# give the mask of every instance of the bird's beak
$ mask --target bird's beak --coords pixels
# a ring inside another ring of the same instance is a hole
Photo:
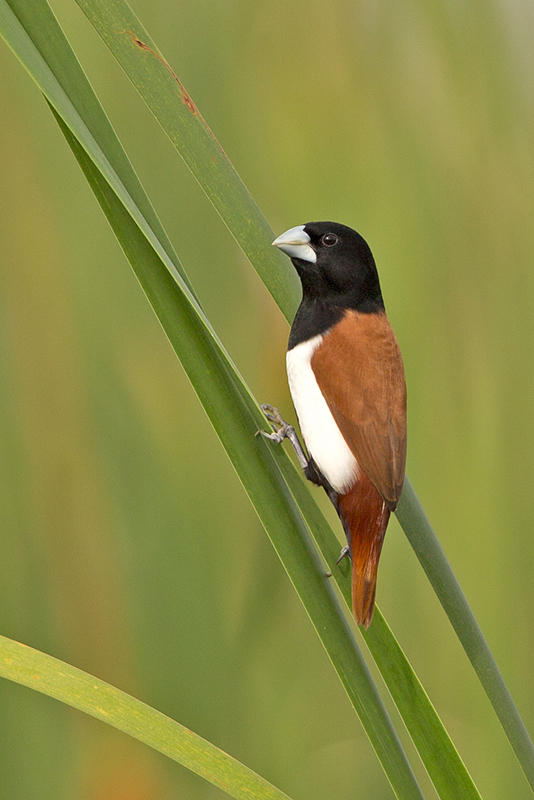
[[[304,229],[305,225],[299,225],[288,230],[276,238],[271,244],[277,247],[290,257],[314,263],[316,263],[316,254],[314,250],[310,245],[311,239]]]

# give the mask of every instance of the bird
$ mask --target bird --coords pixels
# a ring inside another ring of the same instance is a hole
[[[375,261],[366,240],[353,229],[340,223],[324,221],[296,225],[283,233],[271,243],[290,258],[302,284],[302,298],[291,327],[286,358],[289,388],[307,453],[301,445],[293,427],[287,424],[276,408],[265,403],[262,407],[274,431],[264,435],[279,442],[288,437],[296,451],[307,478],[325,489],[340,518],[347,541],[339,560],[348,554],[352,562],[352,610],[357,623],[367,629],[371,622],[375,601],[378,565],[388,521],[400,498],[405,474],[407,426],[406,419],[406,387],[403,361],[395,335],[387,318]]]

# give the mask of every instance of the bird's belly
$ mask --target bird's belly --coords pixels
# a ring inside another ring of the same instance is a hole
[[[334,419],[319,387],[311,366],[312,355],[323,339],[321,334],[297,345],[287,352],[286,361],[289,386],[301,430],[307,449],[321,472],[336,492],[343,494],[353,485],[358,475],[358,463],[347,444]]]

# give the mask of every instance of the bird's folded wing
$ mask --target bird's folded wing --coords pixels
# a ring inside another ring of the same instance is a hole
[[[406,454],[406,389],[402,359],[396,339],[385,313],[366,314],[348,311],[342,320],[327,333],[313,355],[311,365],[320,389],[341,432],[361,468],[379,491],[390,509],[395,508],[401,492],[404,479]]]

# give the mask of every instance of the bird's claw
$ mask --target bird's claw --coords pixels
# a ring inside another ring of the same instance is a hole
[[[342,560],[346,557],[351,557],[349,545],[345,545],[342,549],[340,554],[336,562],[336,566],[339,565]],[[325,577],[330,578],[334,575],[330,570],[325,573]]]
[[[261,404],[261,408],[265,416],[269,421],[275,425],[282,426],[287,424],[282,417],[278,408],[266,403]]]
[[[259,430],[256,435],[261,434],[264,438],[268,439],[277,443],[281,443],[285,438],[285,434],[283,430],[276,431],[272,432],[268,432],[263,430]]]
[[[273,428],[273,432],[259,431],[266,438],[277,443],[281,443],[284,439],[288,439],[294,449],[302,469],[306,471],[309,466],[309,460],[299,440],[294,427],[287,423],[283,418],[277,408],[269,404],[262,404],[261,409]]]
[[[350,549],[348,545],[345,545],[342,549],[338,558],[336,561],[336,565],[339,565],[342,560],[346,557],[350,557]]]
[[[277,408],[269,404],[262,404],[261,408],[265,416],[270,423],[274,432],[258,431],[265,437],[280,444],[288,435],[292,428],[283,418]]]

